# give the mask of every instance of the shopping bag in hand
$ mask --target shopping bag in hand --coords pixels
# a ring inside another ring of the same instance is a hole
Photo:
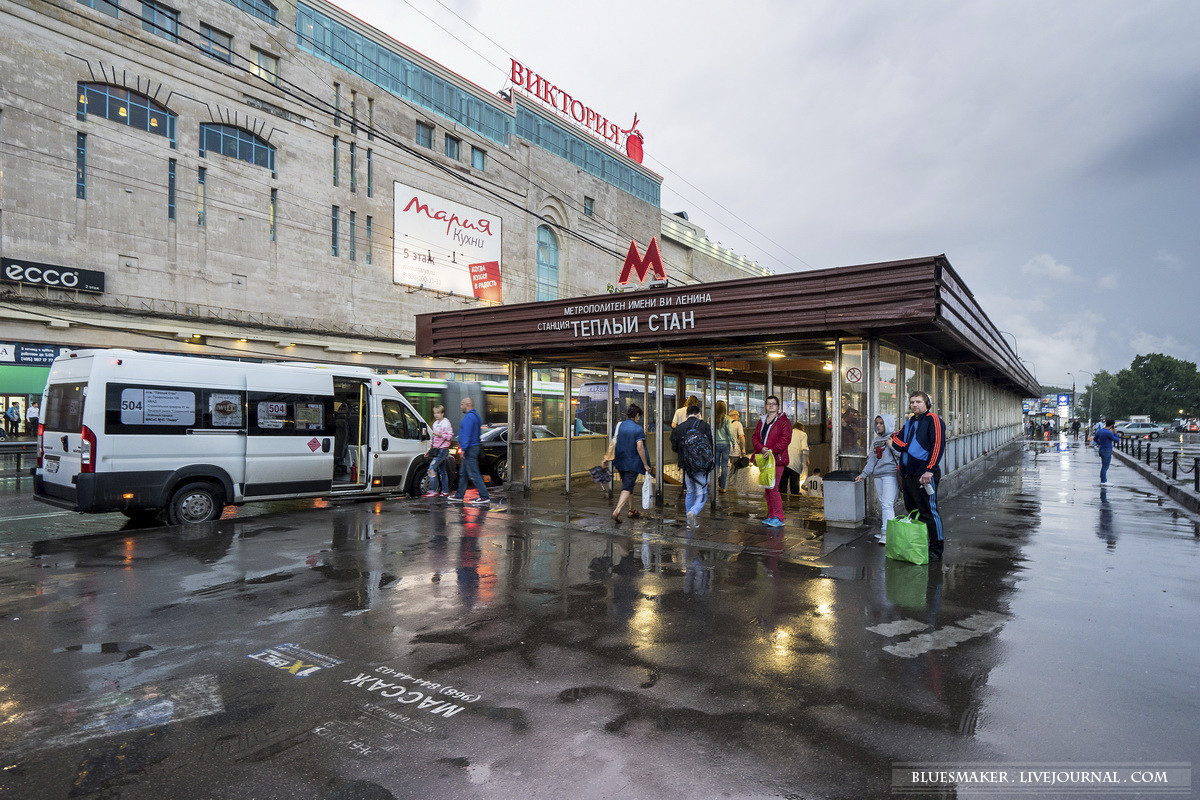
[[[603,485],[610,483],[612,480],[612,474],[609,469],[603,466],[598,466],[590,469],[590,473],[594,481]]]
[[[644,476],[642,492],[642,504],[644,510],[648,510],[652,507],[654,500],[654,479],[652,475],[648,473]]]
[[[768,450],[755,455],[755,462],[759,470],[758,480],[758,484],[768,489],[774,488],[776,481],[776,470],[773,452]]]
[[[912,511],[906,516],[888,520],[886,532],[886,558],[922,565],[928,563],[928,536],[926,524],[919,520],[919,511]]]

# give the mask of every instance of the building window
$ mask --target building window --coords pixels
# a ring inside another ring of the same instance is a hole
[[[333,120],[335,127],[340,127],[341,123],[340,100],[340,84],[334,82],[333,86],[334,90],[334,97],[333,101],[334,109],[334,120]]]
[[[584,214],[590,217],[594,215],[594,199],[585,195],[583,208],[584,210]]]
[[[372,264],[373,236],[373,218],[369,214],[366,219],[366,232],[365,230],[366,241],[365,260],[366,264]]]
[[[350,127],[352,135],[357,135],[357,93],[355,90],[351,90],[350,110],[351,114]]]
[[[334,136],[332,142],[332,159],[333,165],[332,182],[335,187],[339,185],[339,137]]]
[[[176,193],[177,163],[176,159],[169,159],[168,168],[168,220],[176,220]]]
[[[482,171],[486,170],[486,151],[483,150],[477,147],[472,146],[471,150],[472,156],[472,164],[473,168]]]
[[[432,126],[419,121],[416,124],[416,144],[429,148],[433,148],[433,134],[434,130]]]
[[[142,10],[141,16],[143,29],[174,42],[178,41],[178,12],[152,0],[142,0],[141,4]]]
[[[77,158],[77,168],[76,195],[78,199],[86,199],[86,134],[77,133],[77,150],[76,154]]]
[[[79,3],[116,18],[119,16],[118,5],[116,0],[78,0]]]
[[[197,223],[201,228],[206,226],[206,167],[198,167],[198,173],[197,196]]]
[[[368,133],[367,131],[368,140],[374,140],[374,102],[373,98],[368,98],[367,103],[367,121]]]
[[[335,204],[332,208],[331,223],[331,255],[335,257],[339,256],[339,219],[340,209]]]
[[[349,211],[349,258],[352,262],[356,260],[356,211]]]
[[[461,142],[458,138],[445,134],[444,151],[445,155],[456,160],[460,159]]]
[[[277,10],[275,6],[265,0],[225,0],[243,11],[272,24],[278,24],[277,19]]]
[[[228,125],[204,123],[200,127],[200,157],[206,157],[206,152],[211,151],[255,165],[266,168],[275,173],[275,148],[253,133]]]
[[[368,148],[366,157],[367,197],[373,197],[373,150]]]
[[[276,241],[277,235],[277,206],[278,198],[277,189],[273,188],[270,191],[269,214],[269,237],[272,242]]]
[[[202,23],[200,26],[201,50],[217,59],[228,63],[232,63],[232,36]]]
[[[349,146],[350,166],[350,184],[349,188],[352,193],[356,192],[357,151],[356,143],[351,142]]]
[[[83,121],[89,115],[96,115],[115,122],[166,137],[174,149],[176,142],[176,115],[145,95],[120,87],[93,83],[78,83],[77,118]]]
[[[254,64],[252,70],[260,78],[272,84],[277,85],[279,73],[279,58],[266,52],[252,47],[252,52]]]
[[[559,296],[558,274],[559,270],[559,251],[557,238],[550,226],[542,225],[537,228],[537,249],[536,254],[537,276],[536,301],[557,300]]]

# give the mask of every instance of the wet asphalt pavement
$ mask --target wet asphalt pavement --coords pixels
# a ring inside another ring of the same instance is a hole
[[[788,528],[771,537],[754,518],[762,503],[733,495],[691,535],[668,513],[613,527],[603,495],[589,485],[569,499],[544,490],[493,511],[410,499],[265,513],[193,529],[163,528],[5,545],[0,562],[0,649],[0,796],[19,798],[865,798],[890,796],[893,764],[1190,763],[1200,759],[1200,522],[1115,461],[1103,491],[1093,450],[1037,448],[1001,455],[988,475],[945,502],[946,563],[924,567],[888,562],[865,528],[826,531],[808,500],[790,509]],[[985,791],[960,787],[948,797],[983,797]],[[1060,796],[1026,788],[1014,797]]]

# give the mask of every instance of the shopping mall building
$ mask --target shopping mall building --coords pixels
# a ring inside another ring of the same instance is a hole
[[[0,7],[0,258],[0,398],[22,404],[41,392],[50,360],[64,348],[116,346],[211,355],[360,363],[389,371],[456,377],[505,372],[504,367],[414,357],[415,314],[602,293],[617,283],[630,253],[648,283],[657,277],[647,252],[654,242],[668,285],[766,275],[767,271],[708,240],[687,218],[660,210],[660,177],[640,164],[642,137],[615,124],[626,110],[597,111],[513,60],[512,79],[500,94],[479,87],[348,14],[320,0],[275,4],[266,0],[201,0],[173,4],[128,0],[16,0]]]

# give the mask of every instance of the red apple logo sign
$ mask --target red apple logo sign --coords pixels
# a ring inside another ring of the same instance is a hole
[[[644,137],[637,128],[639,119],[636,112],[630,128],[622,131],[626,136],[626,149],[628,157],[637,163],[641,164],[643,160],[643,151]]]

